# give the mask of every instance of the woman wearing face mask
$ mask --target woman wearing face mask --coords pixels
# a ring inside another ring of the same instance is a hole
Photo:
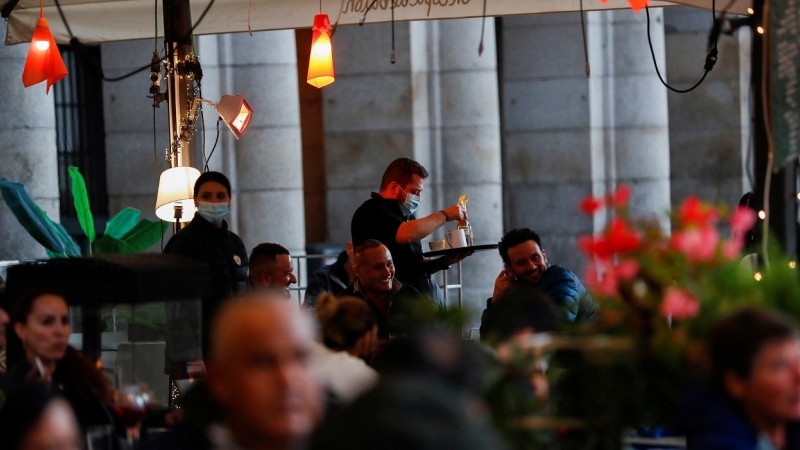
[[[25,359],[11,367],[0,381],[0,390],[10,394],[24,388],[27,383],[34,382],[42,383],[66,398],[78,416],[80,425],[84,432],[94,426],[113,425],[113,417],[107,406],[112,398],[106,380],[100,371],[68,344],[70,332],[69,313],[67,302],[61,293],[46,289],[33,289],[26,292],[11,306],[11,326],[21,342]]]
[[[234,233],[228,230],[226,219],[230,215],[231,195],[231,185],[226,176],[218,172],[204,172],[197,180],[194,187],[194,199],[197,210],[192,222],[171,238],[163,253],[184,256],[207,264],[211,270],[211,290],[202,300],[202,319],[193,316],[186,305],[176,303],[168,305],[168,333],[167,346],[168,370],[173,376],[185,375],[184,371],[192,371],[192,365],[187,364],[202,361],[202,355],[198,353],[199,346],[206,353],[210,327],[216,312],[225,299],[246,289],[248,278],[248,263],[246,249],[241,239]],[[197,342],[197,322],[202,324],[202,338]]]

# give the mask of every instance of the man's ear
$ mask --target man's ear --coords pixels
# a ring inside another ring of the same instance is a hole
[[[543,249],[541,249],[542,254],[544,258],[544,263],[547,263],[547,259],[548,259],[546,251]]]

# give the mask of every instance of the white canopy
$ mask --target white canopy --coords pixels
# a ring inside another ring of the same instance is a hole
[[[151,0],[60,0],[65,17],[75,37],[86,43],[94,43],[149,38],[154,37],[154,24],[157,14],[159,35],[163,37],[161,3]],[[203,21],[195,30],[195,35],[240,32],[268,30],[306,28],[311,26],[314,16],[320,9],[320,0],[217,0]],[[395,21],[482,17],[484,0],[395,0]],[[580,0],[486,0],[486,15],[490,17],[558,12],[571,12],[580,10]],[[8,19],[6,44],[29,43],[39,14],[39,0],[20,0]],[[357,24],[372,0],[322,0],[323,11],[335,22],[338,16],[340,24]],[[68,43],[69,36],[53,0],[44,0],[45,14],[57,43]],[[387,22],[391,20],[391,0],[378,0],[367,16],[366,23]],[[610,0],[606,3],[596,0],[583,0],[585,10],[621,9],[630,7],[626,0]],[[665,1],[651,0],[650,5],[656,7],[683,5],[711,9],[713,0],[681,0]],[[719,11],[728,5],[729,1],[733,2],[729,9],[731,13],[744,14],[753,0],[718,0],[716,6]],[[191,5],[193,24],[211,0],[192,0]]]

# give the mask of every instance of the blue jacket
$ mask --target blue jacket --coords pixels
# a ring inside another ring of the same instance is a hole
[[[770,450],[774,448],[768,440],[760,435],[757,429],[750,424],[740,409],[737,403],[720,389],[712,386],[709,382],[704,382],[689,391],[681,406],[681,413],[679,418],[680,426],[679,432],[687,436],[687,450]],[[800,427],[796,424],[787,425],[787,449],[794,450],[800,449]]]
[[[587,290],[575,274],[569,270],[557,265],[550,265],[536,285],[536,288],[540,289],[549,296],[556,306],[562,311],[564,320],[568,322],[575,322],[593,318],[597,311],[597,305],[593,300]]]

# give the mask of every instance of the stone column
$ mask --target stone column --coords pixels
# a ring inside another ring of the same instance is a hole
[[[28,50],[28,45],[0,46],[0,96],[3,100],[0,105],[0,177],[25,185],[30,195],[52,220],[59,222],[59,197],[53,88],[49,96],[45,94],[45,85],[41,84],[25,89],[22,84],[21,76]],[[44,248],[31,238],[4,203],[0,200],[0,260],[26,260],[46,257]]]
[[[152,108],[152,100],[148,98],[150,85],[149,72],[142,72],[122,81],[103,84],[104,112],[106,136],[106,157],[109,212],[112,217],[124,207],[134,207],[140,210],[143,217],[155,219],[155,205],[160,174],[169,167],[165,157],[169,145],[168,126],[168,112],[166,102],[158,108]],[[103,70],[107,78],[117,77],[140,67],[151,59],[153,51],[153,39],[101,44]],[[172,234],[169,230],[164,239],[166,243]],[[160,251],[160,246],[154,246],[152,251]]]
[[[590,155],[591,137],[590,127],[589,84],[586,76],[580,16],[576,13],[512,17],[502,18],[503,148],[506,218],[506,230],[522,227],[531,228],[539,233],[550,261],[582,274],[584,261],[575,244],[577,236],[593,232],[593,220],[579,213],[578,204],[580,199],[592,193],[593,165]]]
[[[712,202],[720,202],[730,206],[736,205],[743,193],[753,188],[747,177],[747,153],[749,149],[749,78],[741,78],[740,66],[746,68],[745,73],[749,74],[749,40],[740,47],[738,36],[723,36],[718,41],[719,55],[717,63],[700,86],[689,94],[668,93],[670,118],[669,127],[672,202],[677,205],[688,195],[693,194]],[[681,90],[696,84],[703,72],[711,15],[709,11],[680,7],[664,9],[666,33],[666,56],[670,83]],[[740,32],[749,38],[749,30],[743,28]]]
[[[410,74],[409,23],[396,23],[396,64],[390,62],[391,40],[391,28],[389,24],[369,24],[362,26],[340,26],[332,40],[337,81],[323,89],[323,95],[328,221],[328,241],[344,243],[351,239],[350,226],[353,213],[368,198],[371,192],[378,191],[383,172],[390,162],[399,157],[417,158],[413,126],[414,96]],[[427,191],[423,197],[420,215],[432,210]]]
[[[670,226],[666,214],[670,207],[670,184],[669,121],[666,90],[655,75],[645,32],[645,13],[636,14],[629,10],[595,12],[588,14],[588,27],[589,51],[592,74],[589,83],[592,169],[595,193],[611,189],[620,184],[629,184],[633,190],[630,207],[636,216],[658,216],[666,229]],[[663,9],[650,10],[652,39],[657,62],[663,76],[668,76],[665,59]]]
[[[218,36],[202,38],[200,56],[206,78],[203,96],[216,102],[224,94],[243,94],[254,111],[249,127],[237,142],[222,123],[220,142],[210,166],[229,175],[234,186],[233,214],[237,232],[249,251],[260,242],[274,242],[283,245],[294,255],[305,254],[305,244],[301,138],[298,94],[297,65],[294,31],[288,30]],[[206,108],[206,153],[210,152],[217,117],[211,108]]]
[[[417,159],[429,168],[432,177],[428,183],[428,202],[434,211],[454,203],[462,193],[471,198],[468,207],[476,244],[496,243],[503,234],[503,216],[500,143],[500,116],[494,19],[488,18],[486,22],[483,56],[478,55],[481,27],[481,19],[415,22],[411,24],[411,69],[414,97],[414,152]],[[491,296],[494,280],[503,266],[496,252],[474,254],[462,264],[464,305],[478,311],[485,307],[485,299]],[[436,238],[443,238],[443,231],[456,228],[454,223],[450,223],[436,232]],[[455,305],[455,300],[448,300],[449,305]],[[451,277],[455,277],[455,270],[450,270]]]

